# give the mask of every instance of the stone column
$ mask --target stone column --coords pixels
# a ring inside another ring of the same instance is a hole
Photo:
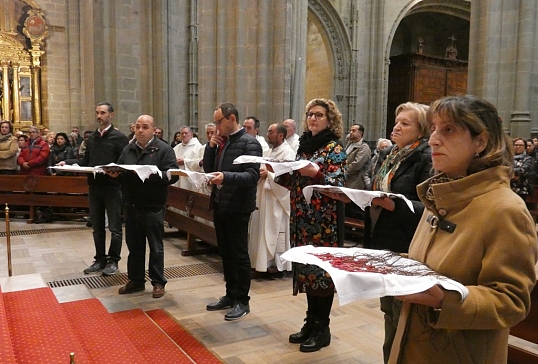
[[[535,44],[536,34],[536,25],[535,27],[537,5],[535,0],[521,0],[519,11],[519,28],[517,46],[515,97],[511,120],[510,131],[512,136],[530,137],[531,125],[530,105],[532,95],[532,91],[533,52]]]
[[[12,88],[13,102],[12,101],[13,109],[13,113],[11,117],[12,123],[20,121],[20,94],[19,69],[20,63],[16,61],[12,62],[13,82]]]
[[[522,0],[518,2],[498,0],[473,1],[471,9],[469,59],[468,80],[468,93],[484,98],[496,105],[500,115],[504,121],[504,129],[512,135],[526,138],[538,132],[538,123],[532,119],[538,112],[538,106],[532,101],[533,91],[538,87],[536,74],[537,70],[534,66],[536,55],[535,45],[536,41],[537,3],[533,0]]]
[[[0,61],[0,66],[2,70],[2,119],[10,119],[10,99],[11,91],[9,85],[9,61],[5,60]]]

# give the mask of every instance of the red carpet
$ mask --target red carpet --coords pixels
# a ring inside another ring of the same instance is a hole
[[[139,350],[149,363],[165,363],[169,364],[182,363],[193,363],[194,361],[186,355],[186,353],[182,350],[160,329],[149,319],[143,311],[139,309],[131,310],[113,313],[111,315],[116,321],[137,349]]]
[[[75,352],[77,364],[95,363],[142,364],[165,363],[169,364],[182,363],[196,363],[211,364],[222,363],[216,357],[177,323],[175,319],[162,310],[155,310],[145,313],[139,309],[110,314],[98,299],[89,299],[59,304],[50,288],[41,288],[0,294],[0,364],[61,364],[69,362],[69,353]]]
[[[111,316],[99,300],[93,298],[61,304],[62,308],[86,354],[92,363],[114,363],[143,364],[148,363],[129,339],[123,332],[121,328]],[[78,357],[76,361],[78,363]]]
[[[12,346],[6,313],[4,305],[3,295],[0,288],[0,363],[7,364],[16,364],[15,357],[13,351]]]
[[[197,363],[212,364],[222,363],[217,358],[196,339],[192,336],[179,325],[173,317],[172,317],[166,312],[162,310],[152,310],[145,313],[173,340]]]
[[[76,352],[76,364],[90,363],[84,352],[59,304],[50,288],[41,288],[32,290],[4,293],[4,302],[13,350],[17,363],[69,363],[69,353]]]

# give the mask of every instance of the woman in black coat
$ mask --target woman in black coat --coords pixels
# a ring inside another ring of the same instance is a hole
[[[73,148],[70,146],[69,139],[66,133],[61,132],[56,134],[54,142],[50,150],[49,157],[49,166],[56,166],[59,162],[74,158]],[[72,173],[66,172],[57,172],[53,169],[50,169],[50,173],[53,175],[63,176],[68,175],[72,175]]]
[[[387,250],[400,253],[407,253],[409,246],[421,217],[424,207],[417,194],[416,186],[430,177],[432,171],[431,150],[427,142],[429,130],[426,118],[428,106],[410,102],[398,106],[396,110],[396,122],[390,137],[395,144],[389,149],[379,170],[372,180],[372,190],[402,194],[413,203],[414,213],[402,199],[380,198],[374,199],[365,222],[365,243],[369,248]],[[381,309],[384,313],[385,323],[385,342],[383,348],[385,362],[388,360],[398,321],[401,303],[391,297],[381,297]]]

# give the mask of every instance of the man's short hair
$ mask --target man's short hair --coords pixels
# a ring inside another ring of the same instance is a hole
[[[213,123],[209,123],[205,125],[205,130],[208,131],[206,130],[210,127],[215,127],[217,126]]]
[[[228,118],[232,115],[234,115],[236,119],[236,122],[239,123],[239,117],[238,112],[236,108],[232,103],[229,103],[225,102],[227,103],[222,103],[217,106],[216,110],[220,108],[224,117]]]
[[[113,106],[108,102],[100,102],[96,105],[99,106],[107,106],[109,114],[110,113],[114,112]]]
[[[260,121],[257,117],[253,116],[249,116],[244,119],[246,120],[250,119],[254,120],[254,127],[255,129],[259,129],[260,125]]]
[[[363,125],[359,124],[354,124],[351,126],[358,126],[359,130],[364,136],[364,130],[365,130]]]
[[[277,133],[277,134],[281,134],[281,132],[284,136],[284,139],[286,139],[287,131],[286,127],[281,123],[279,124],[277,124],[277,129],[276,127]]]

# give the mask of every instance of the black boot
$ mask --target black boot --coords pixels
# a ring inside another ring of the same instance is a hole
[[[323,347],[330,346],[331,336],[329,326],[329,319],[323,320],[318,320],[316,319],[314,323],[314,327],[310,336],[308,339],[300,344],[300,352],[314,352],[319,350]]]
[[[305,319],[304,320],[304,324],[300,331],[297,333],[291,334],[289,337],[289,342],[292,343],[302,343],[307,340],[310,336],[314,327],[314,322],[315,320],[313,314],[308,311],[307,310],[307,315]]]

